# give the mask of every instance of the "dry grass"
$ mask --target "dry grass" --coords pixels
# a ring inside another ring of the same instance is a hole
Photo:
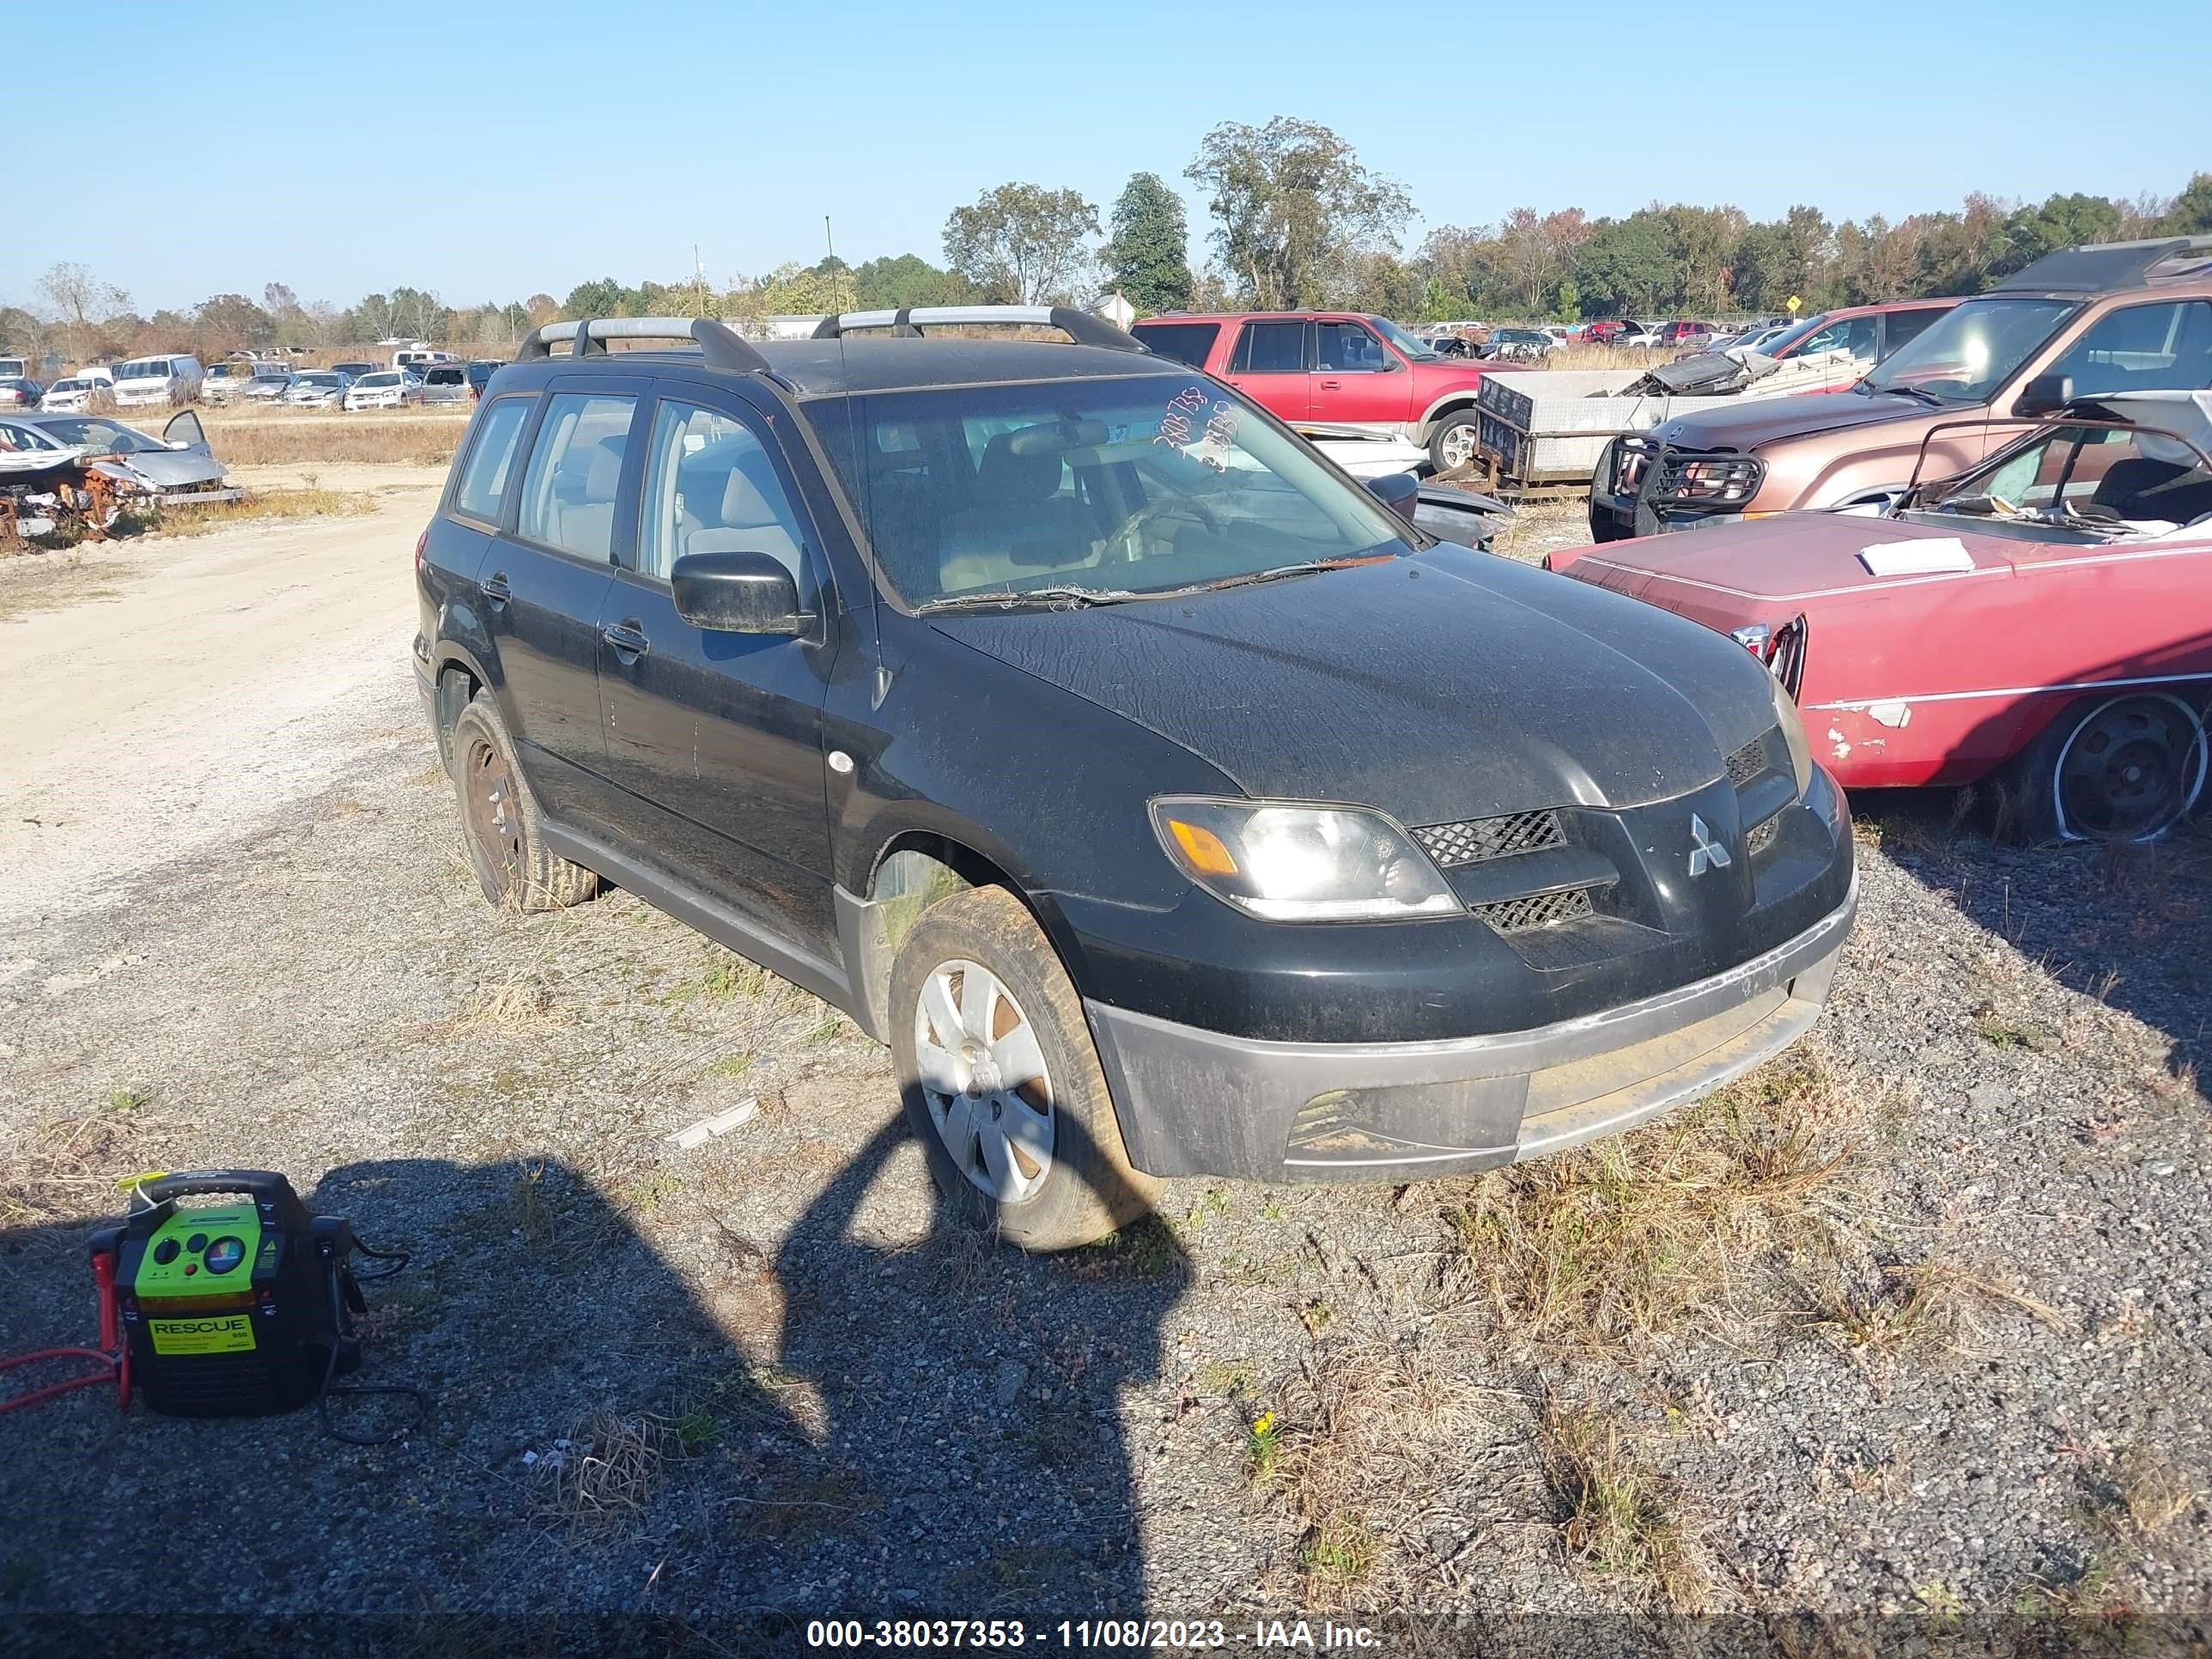
[[[252,493],[238,501],[164,508],[136,517],[144,533],[170,536],[189,536],[211,533],[243,523],[366,515],[375,511],[374,497],[366,493],[318,489],[301,489]]]
[[[1822,1245],[1850,1191],[1853,1153],[1872,1127],[1868,1104],[1839,1087],[1816,1060],[1802,1054],[1763,1071],[1650,1127],[1571,1153],[1486,1175],[1474,1183],[1464,1203],[1444,1212],[1455,1237],[1445,1260],[1443,1288],[1462,1306],[1486,1311],[1508,1340],[1541,1350],[1620,1352],[1637,1339],[1739,1311],[1772,1276],[1759,1263]]]
[[[1380,1344],[1337,1346],[1312,1353],[1277,1412],[1262,1413],[1247,1430],[1246,1471],[1260,1494],[1282,1505],[1298,1527],[1297,1600],[1308,1607],[1396,1607],[1413,1593],[1423,1541],[1414,1525],[1447,1492],[1465,1461],[1465,1443],[1485,1425],[1484,1392],[1455,1374],[1426,1346]]]
[[[466,424],[461,420],[435,415],[408,417],[301,416],[294,420],[270,419],[234,425],[209,424],[210,442],[217,456],[227,464],[237,465],[379,463],[441,465],[451,462]]]
[[[576,1530],[609,1529],[626,1523],[644,1514],[671,1456],[682,1455],[682,1442],[666,1421],[651,1414],[620,1415],[603,1413],[592,1417],[568,1437],[568,1443],[539,1462],[544,1483],[537,1509],[541,1518],[560,1522]]]
[[[113,1090],[102,1107],[77,1116],[43,1124],[26,1136],[12,1137],[0,1149],[0,1229],[32,1228],[73,1223],[118,1212],[125,1206],[124,1191],[131,1177],[144,1173],[163,1127],[151,1109],[155,1102],[143,1091],[128,1087]]]
[[[1579,343],[1558,347],[1546,356],[1540,367],[1547,370],[1644,369],[1674,361],[1681,353],[1672,349],[1652,348],[1618,348],[1600,344]]]
[[[2024,1293],[1937,1260],[1880,1268],[1878,1282],[1870,1291],[1834,1263],[1811,1283],[1811,1309],[1801,1316],[1802,1328],[1855,1359],[1891,1362],[1925,1349],[1939,1349],[1966,1357],[1991,1358],[2002,1347],[1988,1327],[1987,1315],[2005,1310],[2022,1313],[2056,1332],[2068,1328],[2058,1311]]]
[[[1625,1449],[1618,1424],[1596,1413],[1563,1406],[1548,1401],[1539,1433],[1546,1477],[1558,1507],[1556,1522],[1564,1547],[1591,1572],[1620,1586],[1638,1601],[1656,1595],[1680,1612],[1704,1613],[1714,1606],[1714,1581],[1705,1550],[1693,1533],[1678,1516],[1671,1483],[1644,1468]]]

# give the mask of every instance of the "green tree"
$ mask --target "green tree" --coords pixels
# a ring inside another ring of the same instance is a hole
[[[2197,173],[2156,225],[2156,234],[2175,235],[2212,234],[2212,173]]]
[[[1133,174],[1111,211],[1112,235],[1103,252],[1110,282],[1141,314],[1189,308],[1194,283],[1188,262],[1187,216],[1182,199],[1154,173]]]
[[[615,278],[608,277],[580,283],[572,289],[561,305],[561,315],[567,319],[584,319],[612,317],[621,314],[627,292]]]
[[[1073,190],[1050,191],[1032,184],[1008,183],[983,192],[972,205],[954,210],[945,225],[944,245],[949,266],[994,302],[1031,304],[1075,301],[1086,283],[1091,262],[1088,239],[1100,233],[1097,210]]]
[[[1601,317],[1651,313],[1673,306],[1676,270],[1659,213],[1647,208],[1620,220],[1600,219],[1581,249],[1579,276],[1586,313]]]
[[[2108,198],[2077,192],[2066,195],[2054,194],[2038,206],[2021,205],[2006,218],[2002,231],[2001,251],[1983,267],[1984,285],[2019,270],[2051,252],[2075,246],[2118,240],[2125,216],[2123,205]]]
[[[1184,176],[1208,193],[1222,264],[1256,304],[1267,307],[1325,304],[1346,286],[1356,256],[1373,252],[1395,253],[1413,205],[1402,186],[1364,167],[1349,143],[1320,124],[1279,115],[1261,127],[1226,122],[1208,131]]]
[[[868,260],[854,270],[848,290],[857,308],[872,309],[957,304],[971,301],[976,296],[969,284],[957,273],[943,270],[917,255],[909,253]]]

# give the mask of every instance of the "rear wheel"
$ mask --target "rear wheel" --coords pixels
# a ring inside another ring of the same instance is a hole
[[[890,1043],[909,1120],[923,1145],[933,1179],[951,1208],[969,1224],[996,1230],[1024,1249],[1043,1252],[1087,1244],[1133,1221],[1150,1209],[1159,1183],[1132,1170],[1079,999],[1047,938],[1019,901],[1003,888],[977,888],[944,899],[921,916],[901,947],[892,974]]]
[[[450,743],[450,766],[461,812],[465,842],[471,865],[488,899],[502,908],[541,911],[570,907],[595,896],[601,883],[595,872],[551,853],[545,844],[542,817],[515,762],[514,746],[495,705],[488,694],[479,692],[456,719]]]
[[[2027,841],[2073,840],[2140,842],[2155,839],[2178,824],[2203,799],[2207,777],[2208,738],[2202,710],[2171,693],[2132,693],[2073,703],[2014,763],[2012,780],[2022,804],[2016,832]]]

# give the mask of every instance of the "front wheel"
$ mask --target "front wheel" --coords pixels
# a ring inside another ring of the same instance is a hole
[[[1436,473],[1449,473],[1471,464],[1476,454],[1480,416],[1474,410],[1459,410],[1441,418],[1432,428],[1428,442],[1430,458]]]
[[[2146,842],[2156,839],[2180,823],[2202,799],[2208,775],[2208,736],[2202,709],[2170,693],[2142,691],[2074,703],[2013,763],[2012,782],[2021,805],[2015,822],[2016,836],[2032,843],[2055,840]]]
[[[900,949],[892,974],[890,1044],[910,1124],[922,1142],[933,1177],[951,1209],[969,1224],[995,1230],[1026,1250],[1051,1251],[1087,1244],[1133,1222],[1151,1209],[1159,1183],[1132,1169],[1080,1000],[1048,940],[1018,899],[1002,888],[961,891],[933,906],[919,919]]]

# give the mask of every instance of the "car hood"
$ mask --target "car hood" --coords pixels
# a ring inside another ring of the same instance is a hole
[[[222,465],[206,453],[189,451],[156,451],[100,458],[101,466],[119,470],[155,488],[166,489],[220,480],[225,476]]]
[[[1748,451],[1764,443],[1937,413],[1922,401],[1893,394],[1863,395],[1852,390],[1761,399],[1720,409],[1692,412],[1661,423],[1653,432],[1659,441],[1679,447]]]
[[[1419,825],[1571,804],[1619,807],[1674,798],[1718,778],[1725,756],[1774,724],[1769,679],[1745,651],[1680,618],[1504,559],[1447,544],[1410,557],[1198,595],[1081,610],[937,616],[929,620],[941,633],[1161,733],[1214,765],[1250,796],[1359,802]]]
[[[1965,572],[1875,574],[1860,556],[1866,550],[1919,541],[1956,542],[1977,573],[2010,568],[2012,543],[1975,533],[1971,525],[1811,511],[1599,545],[1576,554],[1561,566],[1571,576],[1711,623],[1717,613],[1767,614],[1778,605],[1802,608],[1822,600],[1850,599],[1865,590],[1952,580]]]

